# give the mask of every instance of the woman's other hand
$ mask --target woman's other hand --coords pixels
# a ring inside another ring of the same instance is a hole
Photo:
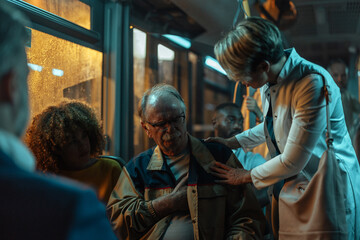
[[[263,120],[263,114],[261,110],[258,105],[256,100],[250,96],[243,95],[245,102],[246,100],[246,105],[247,109],[255,114],[259,122],[262,122]]]

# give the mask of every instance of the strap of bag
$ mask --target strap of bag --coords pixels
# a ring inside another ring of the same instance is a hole
[[[343,185],[346,184],[346,176],[343,175],[334,152],[332,134],[331,136],[329,103],[332,99],[326,83],[326,79],[322,76],[324,84],[323,90],[326,103],[327,127],[326,140],[328,148],[323,153],[319,161],[318,169],[308,182],[303,191],[299,191],[298,187],[303,184],[305,176],[299,175],[295,177],[293,182],[290,181],[285,184],[279,197],[279,222],[273,217],[274,229],[274,233],[279,233],[279,239],[347,239],[346,204],[345,198],[346,190]],[[279,226],[278,232],[275,227]]]
[[[328,87],[326,83],[325,77],[321,74],[320,74],[323,80],[324,85],[323,87],[324,91],[324,95],[326,103],[326,113],[327,125],[326,142],[328,147],[328,149],[331,145],[332,147],[333,139],[331,131],[330,116],[329,105],[330,99],[329,94]]]

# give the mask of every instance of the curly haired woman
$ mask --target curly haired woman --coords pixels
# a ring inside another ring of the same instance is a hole
[[[101,154],[104,143],[103,139],[102,130],[94,112],[87,104],[77,101],[64,101],[57,105],[48,107],[40,113],[36,115],[26,133],[25,142],[35,155],[37,162],[37,169],[45,173],[52,173],[61,175],[89,185],[95,189],[100,200],[106,203],[114,186],[115,186],[121,172],[121,167],[117,161],[109,159],[98,159],[97,156]]]

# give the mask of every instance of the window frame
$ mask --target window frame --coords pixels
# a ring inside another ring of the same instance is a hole
[[[24,13],[31,21],[30,27],[43,32],[75,43],[80,45],[103,52],[103,19],[104,11],[103,13],[104,4],[100,0],[80,1],[90,5],[91,13],[91,31],[72,22],[30,4],[26,2],[15,0],[6,0],[12,5]]]
[[[129,101],[132,95],[132,81],[131,72],[132,61],[129,57],[130,52],[129,45],[131,43],[129,34],[130,10],[130,0],[114,1],[92,0],[79,0],[84,3],[90,5],[91,13],[91,23],[90,30],[82,27],[65,19],[25,2],[16,0],[5,0],[11,5],[26,15],[30,19],[29,27],[53,36],[99,51],[103,53],[102,82],[101,88],[102,93],[101,116],[105,137],[108,141],[103,154],[119,156],[126,160],[129,159],[131,150],[132,136],[130,132],[132,128],[132,115],[128,113],[133,111],[128,109]],[[109,88],[110,83],[115,88]]]

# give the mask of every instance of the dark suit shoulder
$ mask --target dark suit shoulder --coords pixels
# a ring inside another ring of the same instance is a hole
[[[2,190],[2,195],[0,199],[0,219],[6,219],[6,221],[2,221],[2,229],[0,232],[0,239],[6,235],[6,239],[74,239],[69,236],[79,233],[87,237],[84,239],[101,239],[99,238],[91,237],[95,231],[102,229],[103,234],[112,234],[110,226],[106,221],[105,211],[104,207],[96,198],[95,192],[84,186],[69,180],[54,176],[48,176],[37,173],[28,172],[13,166],[8,166],[0,165],[0,187]],[[87,222],[89,225],[97,222],[98,224],[91,226],[94,230],[80,225]]]
[[[80,195],[89,194],[85,192],[92,192],[89,187],[79,183],[66,178],[61,177],[52,175],[44,175],[40,173],[33,173],[24,171],[20,169],[7,169],[9,173],[4,173],[4,169],[0,169],[0,179],[2,187],[9,190],[10,186],[18,195],[25,194],[31,194],[33,199],[40,198],[39,201],[43,202],[47,201],[51,202],[52,201],[58,202],[58,205],[64,204],[68,201],[74,201],[74,199]],[[61,200],[59,204],[59,199]]]

